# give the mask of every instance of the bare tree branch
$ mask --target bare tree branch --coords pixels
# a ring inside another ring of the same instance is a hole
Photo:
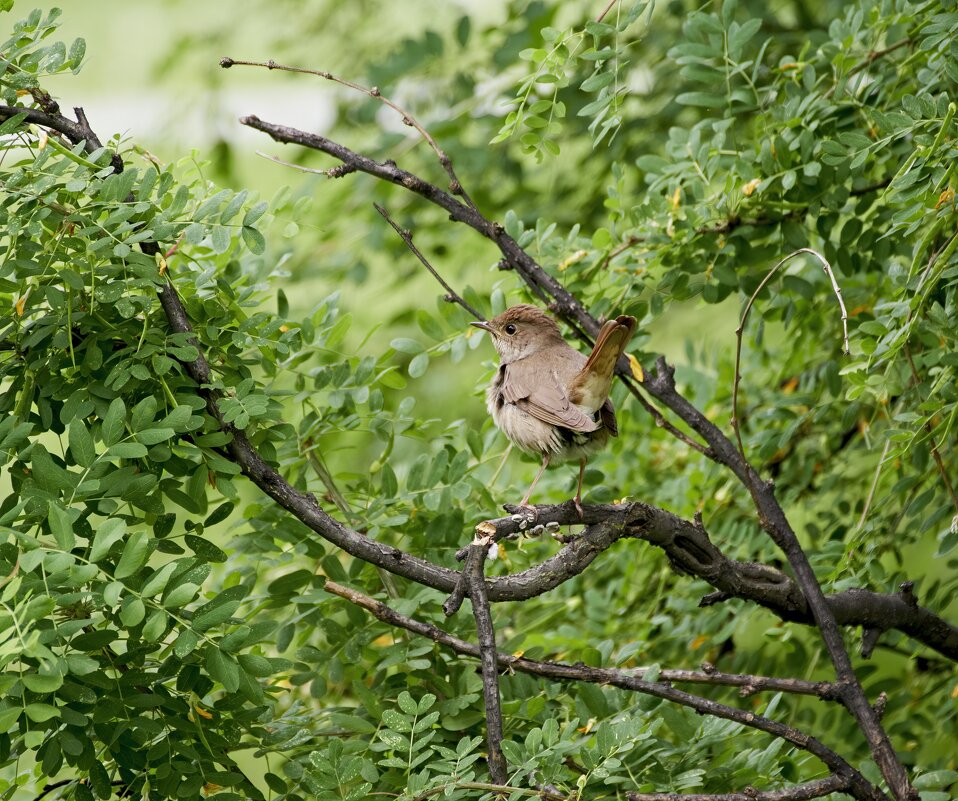
[[[314,75],[339,84],[364,94],[382,103],[399,114],[404,124],[415,129],[434,152],[440,164],[450,180],[450,193],[462,197],[470,207],[475,205],[466,192],[456,175],[450,158],[440,147],[424,127],[417,121],[413,115],[383,95],[377,87],[369,88],[334,75],[328,72],[279,64],[272,60],[265,62],[242,61],[226,57],[220,60],[220,66],[227,69],[233,66],[249,66],[264,67],[268,69]]]
[[[487,540],[477,542],[472,546],[473,552],[467,560],[467,567],[463,572],[467,579],[467,586],[477,630],[487,730],[487,760],[491,779],[498,784],[505,784],[508,780],[508,767],[502,751],[503,728],[498,677],[499,672],[494,628],[484,575],[484,563],[491,543]]]
[[[753,788],[748,788],[741,792],[717,794],[646,793],[626,792],[627,801],[806,801],[846,790],[848,781],[840,776],[834,774],[830,776],[779,790],[759,791]]]
[[[540,592],[544,576],[558,584],[581,571],[603,551],[623,538],[637,538],[664,550],[675,570],[702,578],[718,590],[721,597],[703,599],[702,606],[739,597],[759,604],[786,621],[812,625],[816,623],[802,590],[793,578],[773,566],[729,559],[711,540],[703,526],[651,505],[639,502],[616,505],[583,505],[583,521],[571,501],[557,505],[537,505],[536,526],[530,531],[526,517],[516,514],[480,523],[494,541],[531,533],[542,533],[551,527],[586,523],[585,531],[551,558],[530,569],[490,580],[490,598],[494,600],[520,600]],[[897,630],[958,662],[958,628],[900,593],[879,593],[860,588],[827,595],[826,602],[840,625],[876,628],[882,631]]]

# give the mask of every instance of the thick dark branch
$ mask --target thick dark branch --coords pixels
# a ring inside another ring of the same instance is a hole
[[[652,696],[691,708],[699,713],[733,721],[784,740],[814,755],[834,773],[842,778],[848,793],[859,799],[877,801],[887,797],[837,754],[816,739],[797,729],[767,718],[678,690],[667,684],[643,680],[624,671],[540,661],[499,653],[498,660],[500,667],[560,681],[582,681],[604,685],[610,685]],[[477,646],[455,637],[435,626],[402,615],[385,604],[345,586],[327,580],[326,590],[367,610],[383,622],[417,633],[466,656],[480,657],[480,650]]]
[[[46,98],[47,111],[21,107],[0,106],[0,122],[22,114],[25,122],[38,125],[48,130],[63,134],[73,144],[83,143],[85,151],[90,154],[100,149],[102,144],[90,126],[84,110],[80,107],[75,107],[76,122],[53,110],[60,107],[42,91],[40,95]],[[116,172],[122,172],[123,168],[122,160],[117,153],[111,153],[111,164]]]
[[[74,144],[85,142],[85,150],[89,153],[101,147],[100,142],[89,128],[85,116],[81,117],[81,122],[74,121],[60,114],[49,114],[37,109],[20,107],[0,106],[0,120],[5,120],[18,115],[24,115],[24,121],[61,133],[65,136]]]
[[[539,566],[490,581],[490,598],[520,600],[531,595],[546,575],[550,584],[566,574],[579,572],[600,553],[622,538],[635,537],[662,549],[676,570],[705,580],[719,591],[703,599],[702,606],[736,597],[760,604],[786,621],[812,625],[816,622],[796,580],[772,566],[729,559],[712,543],[704,526],[648,504],[638,502],[618,505],[584,505],[585,529],[577,538]],[[880,593],[858,588],[828,595],[826,601],[839,625],[898,631],[958,662],[958,629],[904,593]],[[581,521],[572,502],[557,505],[537,507],[536,527],[530,531],[526,517],[516,514],[479,524],[495,541],[520,535],[537,534],[556,526],[573,525]]]
[[[319,135],[264,121],[255,116],[240,118],[240,123],[266,133],[279,142],[299,145],[327,153],[343,163],[387,182],[402,186],[448,212],[453,221],[465,223],[497,244],[510,265],[531,277],[534,290],[555,298],[561,297],[569,308],[581,308],[577,301],[553,278],[544,272],[518,245],[499,224],[486,219],[472,206],[462,202],[449,193],[413,174],[400,168],[392,161],[378,162]],[[598,331],[598,323],[586,313],[580,319],[588,324],[587,333],[594,337]],[[533,267],[540,271],[534,274]]]
[[[264,121],[254,116],[241,117],[241,123],[266,133],[279,142],[296,144],[323,152],[336,158],[352,170],[364,172],[380,179],[403,187],[445,210],[453,221],[464,223],[495,243],[503,255],[505,264],[519,272],[532,291],[549,304],[550,308],[568,322],[581,340],[591,345],[600,327],[598,321],[555,279],[551,276],[508,235],[500,224],[487,219],[474,207],[461,202],[438,187],[399,167],[392,161],[378,162],[319,135]],[[657,425],[664,428],[691,447],[713,459],[717,458],[713,452],[672,425],[645,398],[634,381],[631,366],[624,355],[617,364],[616,371],[643,406],[653,417]],[[642,386],[654,397],[658,397],[655,388],[644,382]]]
[[[490,543],[485,541],[472,545],[473,553],[467,559],[467,567],[464,571],[476,625],[480,656],[487,735],[487,761],[492,781],[503,786],[508,780],[508,767],[502,751],[503,728],[498,677],[499,672],[494,628],[484,574],[484,566]]]
[[[847,687],[846,702],[868,742],[875,760],[898,801],[917,798],[916,791],[911,787],[907,773],[894,750],[854,671],[834,614],[824,595],[808,559],[775,494],[773,483],[764,481],[725,435],[675,389],[672,369],[660,358],[655,378],[644,383],[646,387],[684,420],[708,442],[718,461],[727,465],[740,479],[749,491],[762,526],[778,547],[782,549],[796,577],[796,582],[820,631],[840,684]]]
[[[759,791],[753,788],[748,788],[741,792],[717,794],[646,793],[626,792],[627,801],[807,801],[845,790],[849,784],[844,777],[833,775],[791,787],[770,791]]]
[[[205,399],[209,413],[218,421],[223,431],[231,435],[231,441],[226,447],[229,456],[253,483],[312,530],[346,552],[395,574],[440,590],[451,591],[459,574],[369,538],[347,527],[324,512],[313,496],[296,490],[272,467],[259,454],[242,431],[225,422],[217,404],[218,392],[209,388],[214,379],[196,337],[190,341],[200,351],[197,360],[183,363],[189,375],[198,385],[197,391]],[[169,283],[160,290],[159,297],[172,330],[181,333],[193,333],[183,303]]]

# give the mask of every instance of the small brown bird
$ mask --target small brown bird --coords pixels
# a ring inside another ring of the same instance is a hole
[[[486,394],[487,408],[499,429],[521,450],[542,456],[542,464],[520,505],[526,508],[534,488],[549,463],[578,459],[580,466],[575,505],[582,516],[581,498],[583,474],[588,457],[606,444],[608,437],[618,433],[614,409],[609,396],[615,365],[631,337],[636,324],[635,317],[624,315],[608,321],[601,328],[591,355],[587,358],[565,342],[554,319],[534,305],[521,304],[510,308],[490,321],[470,323],[490,333],[500,359],[500,366]]]

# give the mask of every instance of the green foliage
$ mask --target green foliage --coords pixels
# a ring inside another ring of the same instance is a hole
[[[517,106],[508,113],[498,133],[492,140],[493,145],[521,132],[520,141],[524,152],[534,154],[539,162],[546,155],[558,156],[561,150],[555,138],[561,129],[561,121],[566,115],[566,106],[558,94],[575,80],[581,92],[596,96],[578,110],[577,115],[591,119],[589,130],[596,146],[609,134],[614,135],[622,125],[620,111],[626,88],[622,83],[624,70],[628,63],[629,46],[620,42],[620,38],[636,21],[644,11],[648,10],[646,22],[651,19],[654,3],[641,0],[624,9],[617,3],[614,24],[597,20],[588,22],[582,30],[546,27],[541,30],[542,47],[524,49],[518,54],[521,61],[529,62],[533,69],[519,84],[515,101]],[[584,68],[591,71],[581,82],[577,73]]]
[[[17,115],[1,124],[0,271],[0,464],[0,795],[12,799],[22,785],[66,778],[65,797],[246,798],[482,797],[488,794],[481,686],[475,665],[422,638],[396,631],[323,589],[327,577],[388,601],[396,610],[474,639],[470,614],[445,619],[439,595],[343,556],[248,485],[223,450],[228,442],[182,367],[199,353],[190,336],[171,334],[156,291],[172,279],[211,367],[222,412],[293,484],[368,536],[449,566],[474,525],[517,496],[533,467],[509,452],[481,408],[492,353],[459,308],[440,302],[367,202],[374,196],[415,218],[416,240],[471,303],[490,315],[525,297],[512,275],[480,270],[498,257],[402,194],[354,177],[284,189],[267,205],[248,189],[220,189],[193,158],[166,166],[120,138],[109,141],[127,166],[116,174],[108,153],[43,139]],[[885,592],[912,578],[922,603],[956,620],[955,508],[941,475],[956,479],[958,269],[955,194],[958,11],[953,2],[798,3],[772,16],[765,3],[727,0],[719,5],[616,3],[600,24],[593,4],[507,3],[505,21],[459,15],[406,36],[347,22],[321,3],[300,10],[298,36],[350,44],[349,75],[405,102],[396,75],[430,90],[409,104],[450,154],[471,197],[598,315],[634,313],[642,320],[633,351],[647,369],[656,350],[668,349],[684,392],[723,427],[731,415],[733,333],[741,303],[783,255],[812,246],[831,262],[848,308],[852,357],[841,356],[841,323],[830,283],[815,262],[794,259],[758,298],[747,327],[739,408],[748,455],[772,478],[828,592],[861,585]],[[804,753],[734,725],[612,688],[547,682],[519,674],[502,676],[506,756],[516,788],[545,783],[585,798],[624,797],[626,791],[712,792],[781,786],[817,775],[821,767]],[[629,541],[547,596],[494,609],[501,649],[591,665],[691,667],[706,658],[728,671],[830,678],[817,637],[737,601],[698,610],[706,585],[673,573],[660,553]],[[759,531],[746,492],[654,425],[616,388],[621,436],[589,465],[588,501],[643,498],[687,517],[701,510],[714,541],[733,558],[770,561],[781,557]],[[926,801],[944,801],[955,782],[955,667],[899,633],[885,633],[873,661],[856,664],[869,695],[890,693],[885,720]],[[48,76],[78,70],[85,46],[51,43],[57,15],[31,14],[3,45],[2,103],[42,102]],[[790,722],[844,748],[874,778],[865,750],[839,708],[791,697],[740,701],[715,688],[702,692]],[[441,171],[376,124],[374,100],[342,98],[331,137],[434,177]],[[487,572],[521,570],[555,553],[553,541],[521,541]],[[559,466],[543,478],[543,497],[568,498],[576,476]]]

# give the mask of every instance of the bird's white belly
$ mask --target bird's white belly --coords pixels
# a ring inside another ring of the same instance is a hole
[[[539,455],[549,454],[552,462],[564,461],[586,457],[602,448],[608,439],[608,431],[603,427],[593,432],[573,432],[542,421],[514,404],[498,402],[499,394],[498,388],[494,384],[487,389],[487,409],[493,418],[496,425],[517,447],[526,452]]]

